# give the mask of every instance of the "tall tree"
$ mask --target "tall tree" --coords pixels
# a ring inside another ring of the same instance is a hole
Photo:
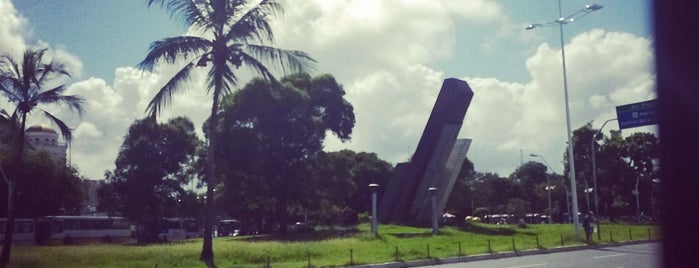
[[[124,203],[118,206],[124,209],[120,212],[128,218],[134,220],[147,220],[154,224],[158,223],[161,217],[174,215],[167,215],[168,211],[167,204],[178,204],[177,199],[181,200],[184,195],[183,185],[189,182],[189,177],[182,174],[188,162],[194,155],[198,141],[193,124],[188,118],[178,117],[169,120],[166,124],[158,124],[152,118],[148,118],[134,122],[129,129],[115,163],[116,169],[107,179],[116,193],[116,200]],[[152,240],[157,237],[157,233],[148,233],[148,240]]]
[[[82,211],[82,203],[86,198],[86,194],[83,189],[81,179],[76,169],[65,165],[63,161],[58,161],[45,151],[41,150],[35,153],[29,153],[25,158],[25,163],[27,168],[24,179],[20,180],[16,182],[15,209],[15,216],[19,218],[33,218],[41,216],[62,214],[77,215]],[[4,190],[0,194],[5,199],[6,188],[3,184],[0,188]],[[1,211],[0,217],[4,217],[4,211]]]
[[[452,191],[446,204],[446,210],[451,213],[454,213],[458,216],[472,215],[475,210],[475,190],[476,186],[474,165],[467,157],[461,166],[461,168]]]
[[[156,4],[169,10],[172,16],[177,17],[193,30],[198,31],[199,36],[181,36],[163,39],[152,44],[146,57],[139,65],[140,68],[151,71],[155,65],[162,61],[170,64],[181,62],[186,63],[159,91],[149,103],[148,111],[154,118],[163,106],[169,104],[173,95],[179,91],[187,88],[186,85],[197,67],[204,67],[211,63],[207,76],[207,91],[211,93],[213,98],[210,118],[213,123],[209,125],[209,133],[215,133],[218,121],[219,103],[222,97],[237,86],[238,80],[235,70],[241,66],[248,67],[269,80],[276,81],[273,74],[263,61],[268,61],[280,67],[282,71],[298,72],[313,61],[307,54],[300,51],[279,49],[268,45],[273,41],[273,31],[267,20],[272,16],[282,12],[282,6],[274,0],[251,1],[241,0],[146,0],[149,6]],[[214,150],[208,150],[206,178],[207,184],[207,199],[204,229],[204,241],[200,258],[208,267],[215,267],[212,241],[211,237],[215,211],[213,190],[219,182],[216,173]],[[215,135],[208,138],[209,148],[216,148],[218,144]]]
[[[546,193],[541,191],[545,185],[547,176],[546,172],[547,168],[544,164],[530,161],[520,166],[510,175],[510,179],[518,181],[522,188],[522,199],[528,201],[531,206],[527,208],[528,212],[537,212],[543,210],[541,209],[547,206],[541,206],[546,203],[541,201],[546,200]]]
[[[73,95],[64,95],[66,78],[70,78],[69,72],[60,61],[52,60],[45,56],[47,49],[27,49],[20,60],[8,55],[0,55],[0,92],[9,99],[9,102],[15,105],[15,109],[10,118],[16,127],[12,129],[14,139],[12,143],[15,148],[13,168],[5,179],[8,191],[7,198],[7,222],[3,247],[0,257],[0,266],[6,265],[9,261],[15,215],[14,211],[15,191],[17,180],[23,178],[25,145],[25,133],[27,116],[37,110],[57,126],[66,142],[70,143],[72,137],[70,128],[60,119],[39,107],[49,105],[66,105],[73,111],[77,111],[79,115],[82,115],[84,101],[81,97]]]
[[[258,79],[252,81],[243,89],[225,100],[220,124],[219,138],[232,141],[215,148],[216,155],[222,165],[222,171],[227,174],[226,189],[240,189],[246,185],[257,190],[256,194],[268,193],[274,205],[275,220],[281,228],[281,233],[285,232],[289,204],[308,205],[314,196],[312,166],[315,158],[321,151],[327,130],[331,132],[342,140],[348,140],[355,122],[352,106],[343,98],[345,92],[331,75],[322,75],[311,79],[309,74],[296,74],[283,78],[281,86]],[[257,183],[249,183],[241,178],[255,179]],[[253,191],[240,191],[242,195]]]

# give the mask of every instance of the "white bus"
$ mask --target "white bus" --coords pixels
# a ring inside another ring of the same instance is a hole
[[[196,220],[192,219],[174,218],[163,218],[164,226],[159,235],[166,241],[174,241],[188,239],[192,238],[199,237],[199,232]]]
[[[116,243],[129,241],[132,237],[132,228],[129,222],[122,217],[96,216],[47,216],[36,219],[36,242],[39,244],[73,244],[95,242]]]
[[[35,224],[34,219],[22,218],[16,218],[14,221],[13,243],[18,244],[32,244],[35,240]],[[3,217],[0,221],[0,242],[5,240],[5,234],[7,223],[7,219]]]

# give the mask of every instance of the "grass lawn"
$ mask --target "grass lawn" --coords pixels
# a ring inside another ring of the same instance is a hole
[[[430,235],[430,229],[385,225],[379,225],[379,237],[371,236],[368,223],[347,229],[319,228],[313,233],[289,235],[285,237],[265,236],[243,237],[223,237],[214,239],[215,260],[218,267],[265,267],[268,263],[273,267],[308,267],[309,263],[315,267],[326,267],[376,263],[450,257],[522,250],[584,244],[575,238],[572,224],[530,224],[525,229],[512,225],[494,225],[477,223],[464,227],[447,227],[440,229],[440,235]],[[201,239],[192,239],[168,244],[140,245],[97,244],[68,246],[14,246],[9,267],[204,267],[198,258],[202,246]],[[601,242],[594,233],[594,243],[608,243],[617,241],[660,239],[659,226],[653,225],[603,224],[601,226]],[[584,238],[582,227],[580,231]]]

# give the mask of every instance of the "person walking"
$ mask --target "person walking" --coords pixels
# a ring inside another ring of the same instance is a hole
[[[582,223],[586,236],[585,238],[585,242],[589,244],[591,243],[592,231],[593,233],[592,224],[592,215],[591,217],[592,212],[587,212],[589,213],[586,213]]]

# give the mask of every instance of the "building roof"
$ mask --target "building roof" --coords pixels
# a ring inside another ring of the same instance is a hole
[[[49,127],[50,126],[43,124],[39,124],[41,125],[33,125],[27,128],[26,131],[27,133],[32,132],[43,132],[57,134],[57,132],[53,129]]]

